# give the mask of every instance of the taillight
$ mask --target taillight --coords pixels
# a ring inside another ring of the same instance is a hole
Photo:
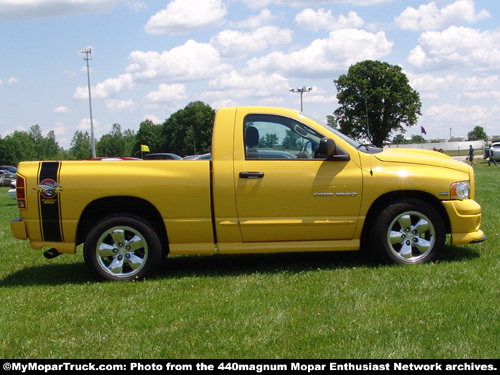
[[[25,178],[18,175],[16,177],[16,192],[17,204],[19,209],[26,209],[27,207],[26,194],[26,189]]]

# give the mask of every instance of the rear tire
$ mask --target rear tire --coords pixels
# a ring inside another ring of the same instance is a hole
[[[147,222],[142,218],[127,214],[118,214],[109,216],[99,221],[89,234],[84,244],[84,259],[87,267],[92,275],[98,280],[121,281],[128,281],[141,279],[147,276],[151,276],[158,268],[161,263],[163,253],[161,243],[157,234]]]
[[[441,251],[445,243],[446,235],[443,220],[436,210],[429,204],[423,201],[413,199],[409,199],[392,204],[380,213],[371,231],[370,240],[370,245],[376,254],[384,261],[400,264],[421,264],[433,260]]]

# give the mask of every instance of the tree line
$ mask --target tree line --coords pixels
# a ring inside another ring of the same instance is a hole
[[[110,133],[103,135],[95,144],[97,157],[141,157],[141,145],[147,145],[151,152],[169,152],[184,156],[209,152],[210,149],[215,112],[210,106],[200,101],[190,103],[184,108],[174,113],[161,124],[155,124],[150,120],[146,120],[141,123],[137,132],[129,129],[123,130],[120,124],[113,124]],[[91,137],[87,131],[76,131],[70,144],[70,148],[66,150],[58,145],[54,131],[50,131],[47,135],[43,137],[42,130],[39,125],[32,125],[29,131],[16,131],[12,134],[0,139],[0,164],[5,165],[16,165],[21,161],[48,160],[79,160],[91,158]]]

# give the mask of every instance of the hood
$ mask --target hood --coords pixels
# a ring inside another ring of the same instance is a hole
[[[437,151],[406,148],[384,148],[382,152],[373,155],[374,157],[383,162],[399,163],[412,164],[427,165],[431,166],[449,168],[465,172],[469,172],[470,166],[460,161],[458,161],[447,155]]]

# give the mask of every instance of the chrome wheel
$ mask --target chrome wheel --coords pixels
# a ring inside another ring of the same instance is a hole
[[[163,247],[154,226],[141,217],[126,213],[117,213],[104,218],[95,224],[88,234],[84,244],[84,258],[88,269],[98,280],[121,281],[137,280],[154,274],[161,264],[163,253]]]
[[[399,264],[419,264],[431,261],[443,250],[446,238],[446,229],[442,218],[437,210],[430,204],[422,200],[414,199],[406,199],[390,204],[384,209],[371,221],[371,225],[368,245],[372,248],[374,254],[378,256],[383,262],[393,262]]]
[[[112,276],[119,277],[129,277],[139,273],[146,263],[148,256],[148,245],[143,235],[133,228],[124,226],[126,227],[114,227],[105,233],[98,239],[96,248],[98,264],[104,272]]]
[[[407,263],[417,263],[429,253],[431,252],[435,242],[435,229],[431,221],[425,215],[420,212],[414,211],[409,211],[401,214],[394,219],[390,225],[387,235],[387,240],[389,248],[393,255],[402,262]]]

